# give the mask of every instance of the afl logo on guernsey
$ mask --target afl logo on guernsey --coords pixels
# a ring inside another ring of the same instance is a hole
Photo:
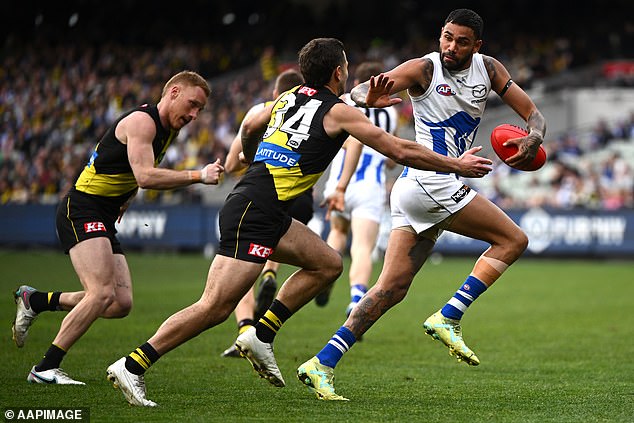
[[[449,96],[456,95],[455,90],[454,92],[448,84],[440,84],[436,86],[436,91],[440,94],[444,96]]]

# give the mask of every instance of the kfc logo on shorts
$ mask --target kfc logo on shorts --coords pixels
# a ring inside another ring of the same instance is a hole
[[[85,233],[98,232],[106,232],[106,230],[105,225],[101,222],[89,222],[84,224],[84,231]]]
[[[470,187],[463,185],[459,190],[454,193],[451,197],[456,203],[460,202],[470,191]]]
[[[251,242],[249,249],[248,254],[254,256],[262,258],[266,258],[270,256],[273,252],[273,248],[268,247],[252,243]]]

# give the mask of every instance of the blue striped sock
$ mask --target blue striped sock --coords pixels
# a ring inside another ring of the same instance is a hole
[[[352,303],[358,303],[363,296],[367,293],[367,287],[361,284],[356,284],[352,286],[350,290],[351,300]]]
[[[460,320],[466,310],[488,287],[481,281],[473,276],[470,275],[460,288],[441,310],[441,314],[446,317],[451,319]]]
[[[344,353],[348,351],[352,347],[356,340],[352,332],[346,327],[342,326],[333,336],[326,345],[316,356],[319,360],[321,364],[334,368],[342,357]]]

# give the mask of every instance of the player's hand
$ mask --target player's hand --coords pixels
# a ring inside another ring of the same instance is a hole
[[[515,145],[518,149],[517,153],[507,159],[505,163],[510,166],[515,168],[520,169],[531,164],[537,155],[539,147],[542,143],[543,139],[538,132],[532,132],[525,137],[509,139],[502,145],[507,146]]]
[[[217,159],[214,163],[205,165],[201,171],[201,182],[204,184],[218,184],[220,176],[224,170],[224,167],[220,163],[220,159]]]
[[[388,107],[399,103],[403,100],[397,97],[393,98],[390,98],[390,92],[395,82],[385,75],[381,74],[379,75],[370,77],[370,85],[365,100],[368,107]]]
[[[325,220],[329,221],[332,210],[343,212],[345,207],[345,192],[341,190],[337,189],[332,193],[328,196],[320,203],[320,207],[326,206],[327,208],[325,216]]]
[[[492,169],[492,160],[474,155],[482,149],[481,145],[470,149],[465,152],[458,158],[461,166],[461,170],[457,172],[460,176],[471,178],[480,178],[488,174]]]

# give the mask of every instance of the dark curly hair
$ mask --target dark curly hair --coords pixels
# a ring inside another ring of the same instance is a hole
[[[483,31],[483,20],[477,13],[472,10],[468,9],[457,9],[450,12],[445,21],[445,25],[448,23],[453,23],[458,25],[465,26],[472,29],[474,33],[477,41],[478,40],[482,39]]]
[[[318,38],[310,41],[299,51],[299,66],[306,85],[314,87],[320,87],[326,85],[329,81],[334,70],[345,63],[344,46],[340,40],[333,38]]]

